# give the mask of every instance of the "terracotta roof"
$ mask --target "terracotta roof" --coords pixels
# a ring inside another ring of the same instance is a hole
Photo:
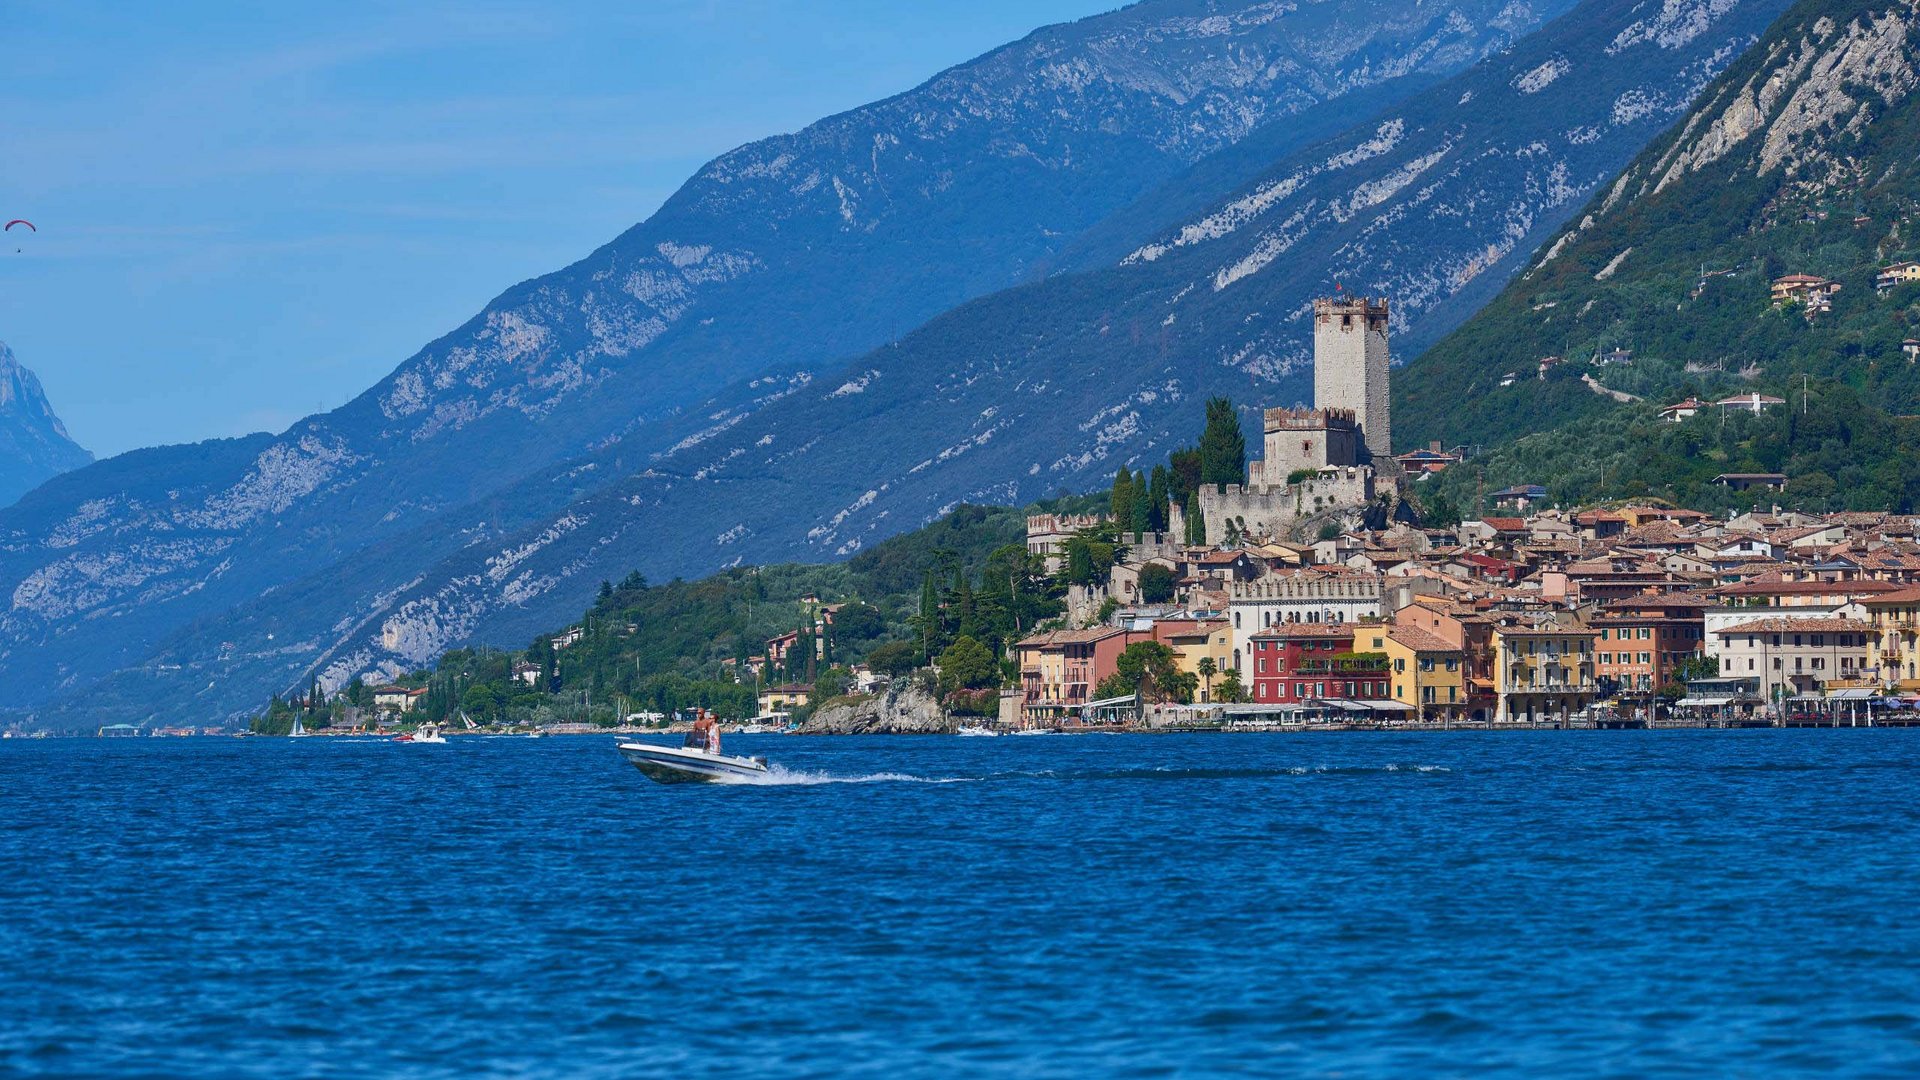
[[[1903,591],[1903,587],[1894,583],[1873,581],[1823,582],[1812,581],[1755,581],[1721,587],[1713,591],[1722,596],[1806,595],[1835,594],[1883,594]]]
[[[1716,630],[1717,635],[1740,633],[1816,632],[1821,633],[1859,632],[1872,630],[1871,624],[1864,621],[1840,618],[1798,619],[1773,617],[1760,619]]]
[[[1456,652],[1461,651],[1459,647],[1421,628],[1396,626],[1388,629],[1387,636],[1398,643],[1420,652]]]
[[[1849,586],[1860,585],[1883,585],[1892,587],[1892,591],[1882,592],[1878,595],[1861,599],[1861,603],[1869,605],[1882,604],[1915,603],[1920,601],[1920,587],[1909,586],[1905,587],[1892,585],[1894,583],[1868,582],[1849,582],[1847,583],[1835,583]]]
[[[1484,517],[1479,520],[1490,527],[1503,532],[1511,531],[1516,532],[1525,531],[1527,527],[1524,519],[1515,517]]]

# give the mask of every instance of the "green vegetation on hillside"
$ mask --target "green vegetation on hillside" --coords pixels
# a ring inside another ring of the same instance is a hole
[[[1404,447],[1435,441],[1490,450],[1439,484],[1462,507],[1473,507],[1475,493],[1517,482],[1545,483],[1561,499],[1658,495],[1706,507],[1743,502],[1709,483],[1722,472],[1785,472],[1789,487],[1761,500],[1812,508],[1912,509],[1920,457],[1913,424],[1899,418],[1920,411],[1920,366],[1902,352],[1902,341],[1920,335],[1920,285],[1875,292],[1874,277],[1884,264],[1920,258],[1920,103],[1910,94],[1885,107],[1858,86],[1873,121],[1854,130],[1817,129],[1797,145],[1801,166],[1763,168],[1760,135],[1750,136],[1725,157],[1652,193],[1668,152],[1692,145],[1738,90],[1809,39],[1829,48],[1812,27],[1822,17],[1841,26],[1885,3],[1800,3],[1701,99],[1704,116],[1688,131],[1689,119],[1646,151],[1627,173],[1616,206],[1605,188],[1556,255],[1517,279],[1480,313],[1396,377],[1395,425]],[[1656,409],[1692,396],[1709,401],[1751,391],[1789,399],[1762,419],[1705,415],[1683,425],[1660,424]],[[1829,312],[1772,304],[1770,281],[1787,274],[1813,274],[1842,283]],[[1599,392],[1585,380],[1644,400],[1624,404]],[[1599,363],[1612,350],[1631,351],[1626,363]],[[1561,360],[1539,375],[1543,357]],[[1920,48],[1910,35],[1908,59]]]
[[[1009,643],[1061,614],[1066,575],[1053,576],[1024,548],[1028,513],[1085,514],[1104,508],[1104,496],[1058,498],[1024,509],[964,505],[917,531],[895,536],[843,563],[739,567],[695,581],[651,584],[637,571],[618,583],[607,583],[578,624],[579,638],[556,649],[557,634],[543,634],[523,650],[458,649],[446,653],[434,667],[398,681],[428,691],[408,720],[445,721],[464,715],[481,724],[533,724],[572,720],[611,724],[628,714],[705,707],[733,720],[757,713],[756,687],[791,682],[814,682],[822,700],[845,689],[845,666],[863,661],[889,674],[906,674],[941,656],[956,668],[944,689],[957,695],[980,689],[981,658],[994,667],[994,686]],[[342,704],[372,705],[370,690],[359,684],[310,706],[313,690],[292,703],[276,697],[253,730],[283,735],[297,711],[312,728],[339,720]],[[789,632],[799,634],[786,662],[756,680],[733,675],[746,659],[763,655],[767,640]],[[840,605],[822,642],[814,638],[822,605]],[[1103,541],[1109,567],[1116,547],[1110,535]]]

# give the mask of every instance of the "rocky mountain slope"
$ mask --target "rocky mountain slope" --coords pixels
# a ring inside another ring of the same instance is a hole
[[[1920,412],[1920,370],[1902,342],[1920,339],[1920,285],[1875,290],[1880,267],[1920,257],[1920,4],[1899,2],[1800,3],[1708,91],[1682,124],[1647,149],[1478,316],[1429,352],[1396,386],[1396,422],[1414,437],[1511,445],[1449,481],[1504,485],[1536,473],[1559,485],[1564,498],[1649,494],[1717,505],[1729,498],[1710,484],[1720,472],[1782,471],[1791,477],[1787,492],[1764,498],[1823,508],[1908,508],[1920,497],[1915,433],[1899,417]],[[1656,408],[1692,395],[1709,400],[1752,391],[1792,400],[1765,422],[1661,424]],[[1770,281],[1785,274],[1810,274],[1840,283],[1829,310],[1771,303]],[[1625,403],[1593,392],[1587,380],[1645,400]],[[1616,349],[1631,352],[1625,364],[1595,361]],[[1564,359],[1539,379],[1540,356]]]
[[[575,611],[597,582],[643,565],[654,578],[762,558],[839,557],[965,500],[1006,500],[1102,484],[1114,468],[1192,436],[1200,397],[1224,391],[1247,403],[1305,398],[1305,300],[1334,284],[1397,297],[1401,356],[1447,327],[1689,104],[1691,95],[1754,40],[1783,5],[1762,0],[1643,3],[1592,1],[1506,52],[1311,147],[1290,151],[1201,211],[1125,245],[1120,258],[971,301],[829,376],[808,368],[743,381],[636,436],[612,442],[439,518],[395,504],[396,522],[350,559],[327,558],[308,576],[122,657],[124,672],[73,701],[151,710],[155,682],[180,687],[178,708],[215,709],[314,669],[333,679],[367,667],[416,665],[456,641],[520,639]],[[47,625],[78,621],[83,612],[56,608]],[[16,648],[10,663],[24,670],[33,654]],[[304,461],[332,452],[318,440]]]
[[[1257,131],[1276,150],[1338,127],[1347,96],[1364,91],[1369,108],[1504,47],[1572,0],[1464,0],[1437,6],[1405,0],[1278,2],[1252,0],[1150,0],[1113,13],[1043,30],[895,97],[726,154],[707,166],[650,219],[573,266],[515,287],[350,404],[270,438],[156,450],[63,478],[0,516],[0,576],[13,601],[0,618],[0,706],[32,705],[118,669],[139,670],[172,635],[329,568],[357,584],[363,560],[388,551],[391,591],[472,544],[498,548],[572,499],[635,469],[680,438],[691,408],[714,392],[765,406],[952,305],[1034,274],[1087,227]],[[556,463],[610,451],[603,464],[550,484],[546,471]],[[231,651],[284,652],[279,644],[233,642]],[[502,495],[532,477],[540,494]]]
[[[19,364],[9,346],[0,341],[0,505],[7,505],[52,476],[85,466],[93,461],[90,453],[72,441],[32,371]]]

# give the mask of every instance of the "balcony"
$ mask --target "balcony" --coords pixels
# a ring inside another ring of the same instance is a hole
[[[1580,695],[1594,695],[1598,693],[1597,683],[1591,682],[1544,682],[1536,683],[1511,681],[1502,686],[1500,693],[1505,694]]]

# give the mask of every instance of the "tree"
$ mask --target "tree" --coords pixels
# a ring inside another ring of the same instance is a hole
[[[1149,500],[1149,525],[1155,532],[1164,532],[1168,525],[1168,509],[1171,496],[1170,483],[1170,474],[1165,466],[1157,465],[1153,468],[1148,488]]]
[[[1185,506],[1201,485],[1202,467],[1201,451],[1196,447],[1176,450],[1169,455],[1170,495],[1173,502]]]
[[[901,677],[911,673],[918,665],[919,652],[917,646],[911,642],[897,641],[878,645],[867,653],[866,662],[872,671],[892,677]]]
[[[1445,528],[1457,525],[1462,521],[1461,512],[1445,492],[1439,492],[1429,501],[1425,509],[1424,524],[1438,528]]]
[[[1344,530],[1338,521],[1329,521],[1322,524],[1317,533],[1318,539],[1322,541],[1333,540],[1339,537]]]
[[[815,682],[809,700],[815,707],[828,700],[846,694],[852,686],[852,674],[846,667],[832,666],[820,672]]]
[[[1197,495],[1190,495],[1186,498],[1184,515],[1186,530],[1185,541],[1190,545],[1201,545],[1205,543],[1206,530],[1201,509],[1198,504]]]
[[[1219,670],[1215,661],[1211,656],[1205,656],[1200,659],[1196,665],[1198,674],[1204,682],[1208,698],[1212,697],[1212,680]]]
[[[1141,570],[1139,576],[1140,595],[1142,602],[1152,604],[1165,603],[1173,599],[1177,583],[1173,570],[1159,563],[1147,563]]]
[[[939,656],[940,685],[943,692],[964,689],[983,689],[999,685],[999,666],[990,650],[976,639],[962,635]]]
[[[1139,692],[1142,701],[1164,700],[1170,697],[1179,685],[1175,677],[1178,673],[1176,658],[1172,649],[1163,643],[1155,641],[1141,641],[1128,646],[1115,661],[1116,674],[1123,678],[1131,689],[1125,692]]]
[[[1222,703],[1240,703],[1248,700],[1238,669],[1230,668],[1221,674],[1218,691],[1215,695],[1215,701]]]
[[[1130,522],[1134,500],[1134,482],[1128,468],[1123,465],[1116,474],[1111,490],[1109,504],[1109,511],[1112,518],[1123,526]]]
[[[1214,483],[1223,490],[1225,485],[1244,483],[1246,468],[1246,447],[1237,414],[1230,400],[1224,397],[1210,399],[1206,404],[1206,423],[1200,446],[1202,483]]]

